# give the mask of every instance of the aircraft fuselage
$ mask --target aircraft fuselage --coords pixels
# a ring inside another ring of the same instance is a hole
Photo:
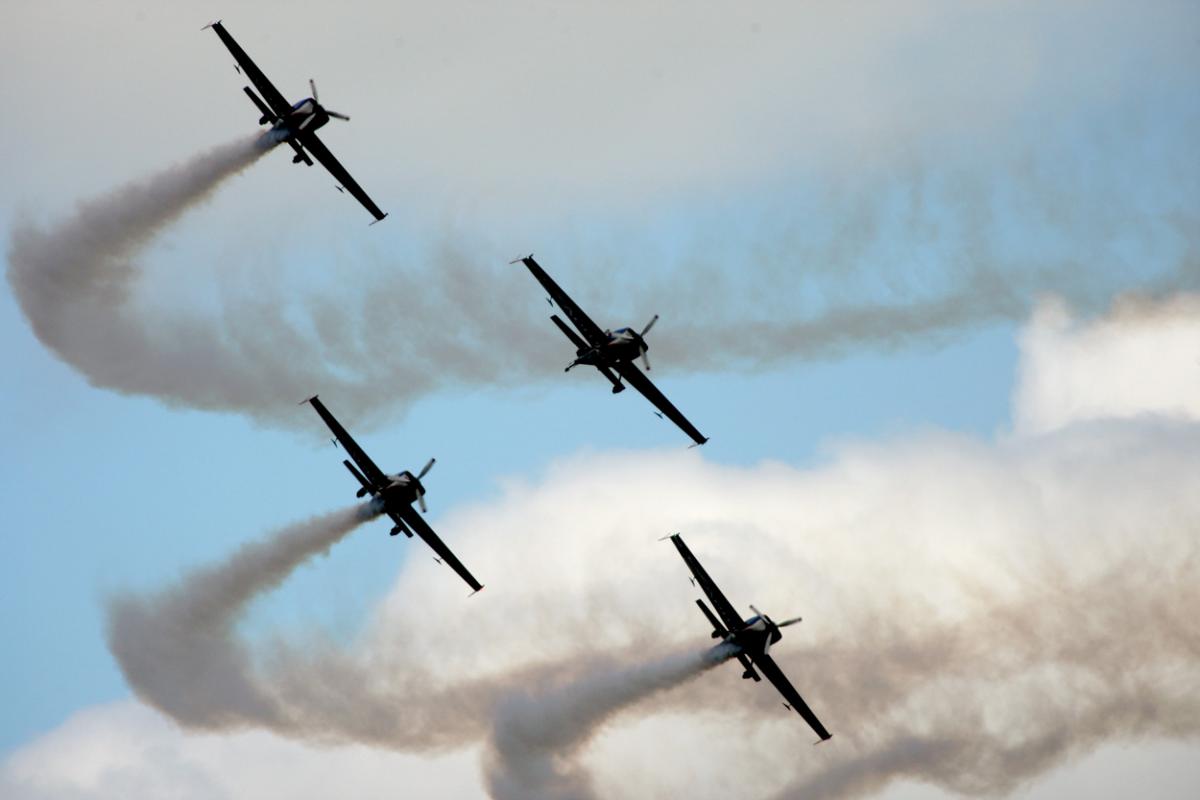
[[[634,361],[641,356],[642,352],[649,349],[643,337],[629,327],[606,331],[608,341],[597,347],[578,348],[576,354],[577,358],[572,366],[580,364],[595,366],[612,366],[622,362]]]
[[[729,637],[732,642],[746,651],[755,652],[764,652],[772,645],[778,642],[782,637],[782,633],[777,626],[758,615],[745,620],[743,627],[737,631],[732,632]]]
[[[419,479],[410,471],[406,470],[400,473],[388,476],[390,482],[380,493],[387,508],[395,505],[410,505],[417,501],[420,496],[425,494],[425,490]]]
[[[315,99],[309,97],[295,103],[289,113],[275,121],[272,130],[283,142],[292,139],[302,131],[313,132],[328,123],[330,117],[323,107]]]

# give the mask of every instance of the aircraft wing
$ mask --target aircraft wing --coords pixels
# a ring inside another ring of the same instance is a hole
[[[692,439],[697,445],[701,445],[708,441],[666,397],[633,362],[621,362],[615,367],[626,383],[634,387]]]
[[[315,133],[302,131],[297,138],[304,147],[327,169],[343,188],[347,191],[356,199],[379,221],[387,216],[370,198],[319,139]]]
[[[482,589],[481,585],[433,530],[419,513],[411,506],[404,506],[388,513],[398,522],[402,522],[425,541],[434,551],[439,559],[448,565],[476,592]]]
[[[388,480],[385,474],[367,455],[339,422],[326,408],[316,395],[307,400],[326,423],[344,449],[351,457],[364,475],[376,489],[380,490],[388,484]]]
[[[285,116],[291,109],[291,105],[266,77],[240,46],[224,28],[219,20],[211,25],[213,29],[232,54],[242,71],[255,87],[273,112],[279,117]]]
[[[694,576],[697,582],[714,607],[721,620],[729,631],[737,631],[743,627],[744,621],[713,581],[683,541],[681,535],[677,533],[670,537],[685,562]]]
[[[609,339],[604,331],[579,308],[575,303],[540,266],[530,255],[522,259],[523,263],[567,316],[588,343],[594,346],[604,345]]]
[[[790,706],[809,724],[822,740],[830,739],[831,735],[812,711],[778,666],[770,656],[764,653],[760,654],[748,653],[755,666],[775,687],[785,699]]]

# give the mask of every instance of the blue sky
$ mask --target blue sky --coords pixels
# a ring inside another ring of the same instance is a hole
[[[222,302],[255,298],[302,311],[311,294],[331,291],[351,327],[393,306],[403,334],[430,348],[471,327],[475,309],[430,299],[448,286],[487,305],[498,350],[542,336],[565,365],[570,353],[548,320],[540,288],[507,258],[531,251],[597,320],[634,325],[660,311],[651,352],[658,384],[709,437],[705,462],[750,467],[772,460],[802,468],[825,463],[841,442],[888,440],[943,429],[989,441],[1010,431],[1020,329],[1043,293],[1059,293],[1087,314],[1102,311],[1120,291],[1194,289],[1200,177],[1196,163],[1200,16],[1190,4],[993,4],[971,10],[942,2],[836,11],[825,8],[575,10],[538,2],[506,10],[467,3],[436,11],[361,3],[350,10],[265,3],[235,10],[204,2],[183,12],[135,1],[104,9],[22,1],[5,31],[0,99],[15,113],[0,135],[11,160],[0,195],[0,233],[66,216],[75,203],[253,129],[254,117],[223,47],[199,25],[219,17],[289,97],[313,74],[327,104],[354,117],[321,136],[391,217],[377,227],[317,169],[303,171],[275,152],[235,178],[137,257],[145,272],[136,307],[221,324]],[[92,386],[38,342],[7,283],[0,294],[0,332],[9,377],[0,399],[4,528],[3,704],[0,747],[10,752],[58,726],[74,712],[131,695],[103,641],[103,597],[122,588],[153,588],[267,530],[345,504],[353,487],[315,414],[263,422],[235,412],[204,412]],[[369,387],[375,414],[354,423],[359,400],[321,394],[384,469],[414,468],[437,456],[428,484],[431,518],[500,498],[506,481],[540,481],[564,458],[685,448],[687,440],[630,392],[614,399],[598,375],[559,372],[538,350],[508,376],[471,377],[410,394],[411,374]],[[389,591],[403,562],[428,554],[375,523],[253,609],[249,631],[321,629],[350,641]],[[471,265],[457,287],[442,269],[446,244]],[[914,308],[882,335],[869,323]],[[306,339],[277,357],[305,359]],[[863,323],[837,322],[847,310],[863,313]]]

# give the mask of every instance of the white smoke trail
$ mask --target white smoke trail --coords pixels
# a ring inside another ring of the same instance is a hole
[[[214,315],[190,310],[167,315],[133,297],[144,268],[136,259],[156,234],[262,153],[271,141],[233,143],[81,205],[75,215],[49,228],[16,224],[8,252],[8,277],[21,308],[41,342],[97,386],[194,408],[240,412],[273,424],[300,424],[294,400],[319,389],[360,421],[377,422],[430,392],[455,386],[519,385],[556,376],[571,350],[546,319],[538,288],[521,267],[506,266],[487,245],[465,246],[460,235],[411,263],[365,256],[339,269],[339,280],[296,298],[293,287],[255,284],[249,295],[218,286],[221,306]],[[544,266],[603,324],[640,324],[656,311],[664,316],[650,343],[663,370],[755,370],[805,358],[828,358],[861,348],[885,349],[946,336],[953,331],[1023,316],[1039,292],[1054,291],[1088,310],[1097,310],[1116,292],[1136,287],[1153,293],[1200,286],[1193,208],[1179,209],[1181,247],[1147,253],[1145,269],[1132,270],[1092,244],[1093,225],[1053,232],[1080,243],[1073,256],[1089,266],[1012,255],[994,218],[1017,213],[984,191],[925,198],[908,216],[866,186],[826,216],[833,228],[826,244],[796,238],[794,224],[767,207],[751,253],[740,240],[672,257],[673,265],[645,275],[622,243],[603,243],[567,260],[552,257]],[[930,265],[915,274],[907,264],[880,264],[871,254],[901,246],[930,251]],[[1131,208],[1103,241],[1120,239],[1144,224],[1144,212]],[[943,239],[927,241],[929,228],[943,229],[944,215],[954,220]],[[1108,201],[1087,194],[1077,203]],[[1035,197],[1046,187],[1026,188]]]
[[[798,653],[806,668],[805,679],[846,734],[824,761],[805,764],[778,797],[823,800],[868,796],[899,780],[929,783],[959,795],[1007,795],[1039,775],[1106,742],[1200,737],[1200,669],[1200,627],[1192,611],[1200,601],[1197,581],[1200,551],[1193,541],[1180,563],[1132,554],[1086,581],[1040,569],[1025,576],[1030,584],[1016,600],[987,603],[982,611],[956,624],[922,624],[916,609],[897,603],[890,619],[877,619],[870,628],[873,645],[868,649],[847,637],[806,647]]]
[[[282,529],[261,541],[244,545],[221,563],[187,574],[178,585],[148,596],[126,594],[112,599],[108,608],[107,642],[132,689],[145,701],[173,717],[201,726],[218,726],[249,720],[275,725],[283,724],[284,716],[269,688],[255,680],[251,654],[234,635],[234,626],[254,598],[280,584],[299,565],[328,549],[364,522],[382,513],[377,503],[371,502],[320,516]]]
[[[186,324],[168,330],[157,327],[129,302],[141,270],[133,259],[166,227],[179,219],[187,210],[206,200],[222,182],[245,169],[273,148],[279,140],[269,133],[237,140],[212,149],[140,181],[130,183],[107,194],[81,203],[70,218],[45,230],[28,224],[15,227],[8,255],[8,278],[19,304],[40,341],[95,385],[127,392],[152,394],[169,400],[172,376],[180,371],[203,368],[204,339],[213,338],[199,325]]]
[[[600,732],[604,724],[622,710],[647,697],[673,687],[734,656],[737,648],[726,643],[701,652],[676,653],[648,663],[625,666],[592,664],[585,674],[572,677],[568,682],[549,688],[520,690],[501,699],[495,707],[486,771],[489,794],[497,800],[582,800],[596,796],[590,777],[574,759],[585,745]]]

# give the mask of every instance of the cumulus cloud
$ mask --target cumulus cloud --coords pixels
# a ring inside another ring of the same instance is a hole
[[[1043,300],[1021,337],[1021,366],[1014,404],[1014,422],[1019,431],[1037,433],[1082,421],[1154,415],[1166,418],[1200,420],[1200,294],[1178,294],[1160,300],[1132,295],[1119,297],[1110,313],[1094,320],[1078,319],[1060,299]]]
[[[0,769],[0,793],[9,800],[73,800],[144,797],[178,800],[228,800],[275,797],[314,800],[336,796],[380,800],[406,794],[448,800],[485,797],[478,784],[478,771],[472,754],[462,753],[441,757],[416,757],[354,745],[338,747],[313,747],[261,731],[224,735],[189,734],[168,719],[140,704],[126,701],[80,711],[50,733],[8,755]]]

